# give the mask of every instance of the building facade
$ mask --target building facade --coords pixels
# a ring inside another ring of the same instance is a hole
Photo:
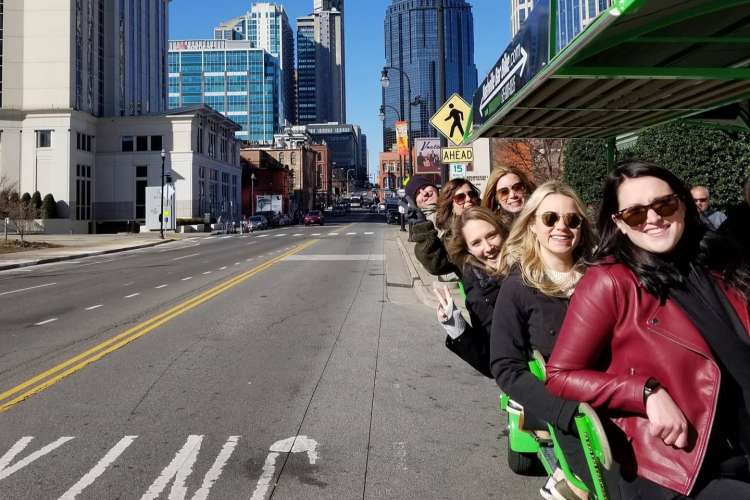
[[[214,39],[235,40],[246,40],[250,42],[252,48],[264,49],[278,59],[279,65],[281,88],[279,94],[281,98],[280,113],[280,120],[282,124],[291,124],[296,122],[296,111],[294,73],[294,35],[287,15],[283,6],[270,3],[263,2],[253,4],[245,14],[225,22],[214,29]]]
[[[386,11],[384,26],[385,38],[385,66],[398,68],[407,75],[393,69],[388,71],[389,85],[382,93],[386,111],[383,127],[383,151],[390,151],[395,141],[395,122],[400,118],[410,121],[411,139],[419,137],[434,137],[436,133],[429,124],[429,119],[443,103],[438,101],[440,78],[439,68],[440,50],[438,39],[438,7],[442,3],[444,9],[445,75],[445,98],[456,92],[470,102],[477,85],[477,72],[474,60],[474,30],[471,6],[464,0],[392,0]],[[417,96],[421,98],[412,106]]]
[[[236,135],[241,140],[257,144],[270,144],[280,124],[280,76],[278,60],[263,49],[253,48],[248,40],[174,40],[169,42],[169,109],[205,104],[235,121],[241,126]]]
[[[281,198],[281,205],[280,209],[282,213],[289,213],[291,186],[291,172],[266,151],[257,149],[245,149],[240,152],[243,172],[242,179],[242,208],[244,217],[250,217],[260,210],[258,199],[268,199],[276,196]]]
[[[366,170],[362,169],[360,140],[361,132],[359,126],[350,124],[325,123],[321,124],[309,124],[304,127],[315,143],[321,143],[327,146],[330,154],[332,186],[334,195],[340,195],[349,190],[361,187],[366,177]]]
[[[345,49],[344,44],[344,0],[315,0],[312,14],[297,18],[297,122],[301,124],[329,122],[346,123]]]
[[[593,21],[600,13],[611,5],[611,0],[558,0],[557,31],[557,39],[558,49],[566,46],[579,33]],[[533,8],[534,0],[511,0],[511,32],[514,37]]]

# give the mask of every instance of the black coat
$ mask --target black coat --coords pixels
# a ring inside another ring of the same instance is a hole
[[[726,221],[719,227],[719,233],[726,235],[742,248],[741,249],[747,254],[750,253],[750,205],[743,203],[729,211]]]
[[[519,269],[515,268],[505,279],[496,301],[492,322],[490,346],[490,369],[499,387],[514,400],[522,405],[528,414],[563,429],[568,429],[579,404],[554,396],[548,392],[543,382],[538,380],[529,370],[528,362],[532,359],[532,350],[538,350],[546,360],[550,355],[567,310],[568,299],[547,296],[524,283]]]
[[[469,312],[471,325],[457,339],[446,336],[446,347],[488,378],[493,378],[490,368],[489,359],[491,326],[496,298],[502,284],[502,278],[491,276],[483,270],[467,263],[463,269],[463,282],[466,295],[466,306]]]

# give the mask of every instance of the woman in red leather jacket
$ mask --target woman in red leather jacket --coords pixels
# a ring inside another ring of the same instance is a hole
[[[750,498],[750,476],[747,457],[750,447],[750,318],[747,298],[750,293],[750,272],[741,255],[702,224],[687,187],[667,169],[640,161],[621,164],[607,179],[598,224],[601,241],[596,265],[590,267],[577,287],[547,367],[549,391],[564,398],[588,402],[614,423],[608,434],[621,467],[620,492],[623,498]]]

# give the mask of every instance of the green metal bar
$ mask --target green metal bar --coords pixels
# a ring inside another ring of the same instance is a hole
[[[557,22],[558,0],[549,0],[549,50],[548,59],[552,59],[558,52],[557,39]]]
[[[739,6],[748,4],[748,0],[723,0],[708,2],[703,5],[674,14],[665,18],[661,18],[627,33],[592,44],[584,50],[578,55],[577,60],[585,59],[598,54],[606,50],[641,36],[699,16],[716,12]],[[611,9],[616,9],[623,13],[630,9],[637,8],[637,6],[626,6],[627,10],[623,10],[618,4],[627,2],[621,2],[617,1]]]
[[[750,80],[750,68],[694,68],[672,67],[605,67],[570,66],[559,69],[551,78],[594,78],[598,77],[624,79],[683,79],[706,80]]]
[[[646,43],[669,44],[709,44],[746,45],[750,44],[750,37],[726,37],[704,36],[645,36],[625,41],[625,43]]]

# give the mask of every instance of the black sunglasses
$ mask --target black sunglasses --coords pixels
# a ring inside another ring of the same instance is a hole
[[[676,213],[680,205],[680,199],[678,194],[670,194],[656,199],[647,205],[635,205],[619,211],[613,214],[614,218],[619,218],[629,226],[634,227],[641,225],[646,221],[649,210],[654,210],[655,213],[662,217],[668,217]]]
[[[522,182],[518,182],[509,187],[503,187],[496,190],[497,195],[503,202],[507,199],[512,191],[518,193],[526,193],[526,187]]]
[[[479,200],[479,194],[473,190],[468,193],[457,193],[452,197],[452,201],[459,205],[464,205],[469,197],[474,201]]]
[[[583,223],[583,219],[579,214],[575,213],[558,214],[557,212],[543,212],[540,217],[543,224],[548,227],[552,228],[561,218],[567,228],[574,229],[578,228]]]

